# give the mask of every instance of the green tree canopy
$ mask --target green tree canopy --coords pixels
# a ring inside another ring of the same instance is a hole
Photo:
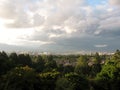
[[[86,56],[80,56],[78,59],[77,63],[75,67],[75,72],[81,74],[85,75],[89,74],[89,71],[88,60]]]
[[[27,66],[23,66],[25,67],[17,67],[7,73],[4,77],[4,84],[2,86],[4,87],[1,87],[1,90],[34,90],[34,87],[37,82],[36,74],[35,73],[33,69]]]

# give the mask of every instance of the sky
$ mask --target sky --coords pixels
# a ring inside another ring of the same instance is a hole
[[[61,53],[66,52],[70,53],[70,52],[74,53],[83,52],[112,52],[116,50],[116,49],[120,49],[120,0],[0,0],[0,50],[11,51],[33,51],[46,52]]]

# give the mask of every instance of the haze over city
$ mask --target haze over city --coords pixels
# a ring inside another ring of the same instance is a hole
[[[104,52],[113,52],[117,49],[120,49],[120,0],[0,0],[0,50],[11,51],[26,51],[55,52],[60,52],[58,53],[65,52],[99,52],[97,51]]]

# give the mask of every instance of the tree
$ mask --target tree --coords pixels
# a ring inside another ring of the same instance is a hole
[[[113,60],[109,60],[111,61],[106,62],[102,69],[100,73],[98,73],[96,78],[98,85],[99,85],[106,90],[120,90],[120,85],[119,87],[120,79],[120,75],[119,71],[120,73],[120,68],[116,66],[116,62]]]
[[[42,55],[43,60],[45,60],[45,62],[52,61],[53,59],[53,55]]]
[[[93,60],[95,64],[100,64],[101,62],[101,58],[99,54],[99,53],[96,52],[94,56],[94,59]]]
[[[95,77],[101,70],[102,66],[101,68],[101,64],[93,64],[90,68],[90,73],[91,77]]]
[[[2,84],[1,90],[35,90],[35,87],[38,82],[38,79],[36,78],[36,74],[33,69],[27,66],[23,66],[25,67],[17,67],[10,71],[3,77],[4,79],[4,84]]]
[[[33,66],[37,72],[42,72],[45,68],[45,62],[40,55],[36,57],[34,61]]]
[[[0,52],[0,75],[4,74],[10,69],[9,66],[9,59],[7,54],[3,51],[4,52]]]
[[[64,71],[64,67],[63,64],[59,64],[58,66],[58,70],[59,72],[63,72]]]
[[[27,66],[31,66],[32,62],[31,58],[30,58],[29,54],[23,55],[25,54],[19,54],[18,57],[18,61],[19,65],[24,66],[29,65]]]
[[[71,65],[68,65],[64,66],[63,72],[64,74],[67,73],[74,72],[74,67]]]
[[[10,64],[11,62],[11,67],[14,67],[18,65],[18,57],[16,53],[11,53],[9,56]]]
[[[89,73],[89,67],[87,61],[88,61],[87,57],[83,56],[82,56],[78,58],[77,65],[75,67],[75,72],[79,74],[86,75],[90,74]]]
[[[53,71],[51,72],[40,73],[39,75],[41,83],[41,87],[42,85],[41,89],[44,90],[55,90],[56,84],[55,85],[56,81],[60,75],[60,73],[56,71]]]
[[[101,70],[101,59],[100,55],[96,52],[93,58],[93,61],[92,59],[93,65],[89,68],[91,68],[91,72],[90,73],[91,77],[95,77],[97,73],[99,73]]]
[[[68,80],[71,87],[71,90],[88,90],[89,88],[88,81],[82,76],[76,73],[67,73],[69,74],[65,74],[65,78]]]
[[[48,72],[46,71],[52,71],[53,69],[57,69],[57,65],[55,60],[52,59],[52,56],[49,56],[49,58],[45,63],[45,67],[44,71]]]
[[[116,50],[116,51],[112,58],[114,60],[119,60],[120,62],[120,50]]]
[[[56,81],[56,86],[55,90],[73,90],[73,88],[70,83],[70,81],[66,78],[65,77],[63,78],[64,77],[60,78]]]

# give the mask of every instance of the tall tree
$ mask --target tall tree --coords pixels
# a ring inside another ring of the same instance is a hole
[[[98,85],[99,85],[105,89],[106,90],[120,90],[120,85],[119,87],[120,79],[120,72],[119,74],[120,70],[119,64],[117,67],[116,61],[112,59],[108,61],[107,61],[103,67],[100,73],[97,74],[96,80],[98,81]]]
[[[39,86],[38,87],[37,85],[37,89],[35,89],[36,87],[35,87],[38,82],[38,79],[36,78],[36,74],[33,69],[27,66],[23,66],[25,67],[17,67],[8,72],[3,78],[4,78],[3,83],[2,81],[2,85],[0,85],[0,89],[2,90],[40,90],[40,88],[38,88]]]
[[[7,54],[3,51],[4,52],[0,52],[0,75],[6,73],[9,69],[9,59]]]
[[[71,87],[71,90],[88,90],[89,88],[88,81],[82,76],[78,74],[74,73],[67,73],[69,74],[65,74],[65,78],[68,80]]]
[[[11,63],[11,67],[14,67],[18,65],[18,57],[16,53],[12,53],[9,55],[9,59]]]
[[[89,73],[89,71],[88,60],[86,56],[80,56],[78,59],[77,63],[75,67],[75,72],[83,75],[88,75]]]
[[[30,58],[29,54],[24,55],[26,54],[19,54],[18,57],[18,61],[19,65],[26,66],[26,65],[31,66],[32,62],[31,58]]]
[[[45,62],[41,56],[39,55],[37,56],[36,56],[34,61],[33,66],[37,72],[42,72],[45,68]]]

